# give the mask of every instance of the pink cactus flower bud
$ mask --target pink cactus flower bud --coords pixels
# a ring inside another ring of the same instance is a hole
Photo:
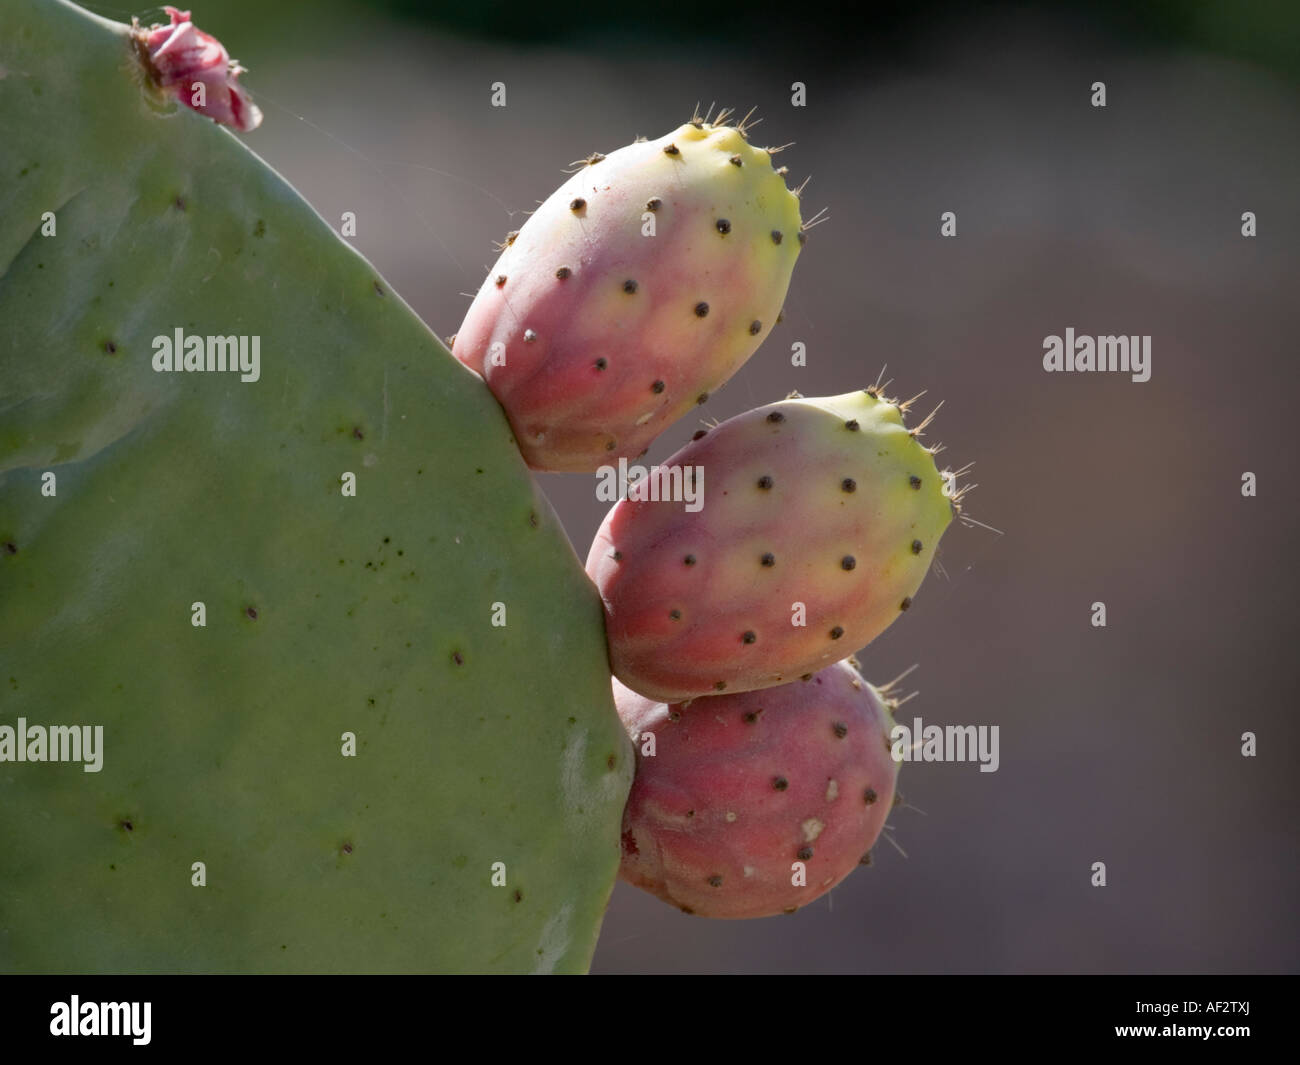
[[[224,46],[215,38],[197,28],[191,20],[190,12],[165,6],[171,24],[150,26],[147,30],[136,26],[136,39],[146,60],[151,77],[158,86],[181,103],[217,122],[246,132],[256,128],[262,120],[262,114],[245,89],[236,82],[244,68],[230,58]]]

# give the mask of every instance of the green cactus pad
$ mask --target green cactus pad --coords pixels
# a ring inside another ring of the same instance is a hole
[[[53,0],[15,0],[0,7],[0,668],[0,726],[103,726],[102,770],[71,762],[0,762],[0,970],[28,972],[585,971],[619,863],[618,829],[632,770],[630,748],[613,709],[599,602],[549,506],[529,477],[498,405],[382,280],[282,179],[222,127],[157,97],[145,80],[127,28]],[[247,383],[231,372],[155,372],[154,337],[184,335],[260,337],[260,379]],[[342,494],[344,473],[356,474],[356,496]],[[356,734],[355,757],[344,757],[345,733]]]

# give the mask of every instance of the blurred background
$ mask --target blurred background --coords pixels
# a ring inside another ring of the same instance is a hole
[[[782,326],[698,415],[717,421],[789,393],[834,394],[892,377],[891,394],[947,401],[927,436],[953,466],[975,462],[966,513],[989,527],[953,525],[913,608],[859,656],[877,684],[913,666],[902,723],[999,725],[1001,768],[985,775],[973,764],[905,764],[898,807],[869,867],[796,915],[746,923],[700,920],[620,883],[611,899],[594,972],[1278,972],[1299,968],[1297,584],[1296,413],[1300,263],[1300,13],[1288,2],[863,3],[852,16],[816,5],[695,1],[683,15],[668,7],[470,3],[207,0],[194,13],[251,71],[244,78],[267,118],[247,139],[333,224],[355,211],[357,246],[442,337],[455,332],[504,235],[561,182],[568,162],[675,128],[698,104],[758,109],[757,143],[796,144],[782,158],[795,182],[810,174],[803,214],[830,209],[797,264]],[[1044,336],[1150,334],[1153,376],[1046,374],[1041,367]],[[604,512],[587,475],[541,478],[582,559]],[[700,424],[689,418],[666,433],[644,461],[666,459]],[[162,10],[87,4],[106,17],[163,21]],[[957,237],[940,237],[942,212],[957,214]],[[1090,106],[1093,82],[1106,83],[1107,107]],[[507,107],[489,106],[495,81],[506,83]],[[793,343],[807,345],[807,367],[790,366]],[[791,107],[792,82],[806,84],[806,107]],[[1258,476],[1257,498],[1240,493],[1245,471]],[[1257,757],[1240,754],[1245,731],[1257,735]],[[1242,237],[1244,211],[1255,212],[1258,235]],[[1107,604],[1107,627],[1091,626],[1096,601]],[[1106,887],[1090,884],[1097,861],[1106,863]]]

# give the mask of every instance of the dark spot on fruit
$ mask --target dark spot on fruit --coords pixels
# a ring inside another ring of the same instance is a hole
[[[773,484],[773,480],[769,475],[764,475],[758,479],[757,484],[760,489],[767,490],[771,488]]]
[[[178,195],[174,201],[176,208],[182,211],[186,211],[186,205],[184,199]]]
[[[661,394],[665,388],[665,383],[661,380],[657,380],[652,383],[651,389],[656,394]]]
[[[612,771],[616,768],[617,760],[615,753],[610,753],[607,757],[606,762],[608,771]]]
[[[520,890],[516,889],[513,894],[514,901],[517,903],[521,902],[523,897]]]
[[[730,156],[729,162],[734,166],[741,167],[743,163],[741,156],[737,155]]]
[[[807,861],[813,857],[814,851],[812,847],[808,845],[805,845],[798,850],[797,857],[801,860]]]
[[[578,213],[586,207],[586,200],[580,197],[573,199],[569,205],[571,210]]]
[[[846,429],[850,431],[858,431],[860,427],[857,420],[848,420],[845,424]]]
[[[761,711],[756,712],[751,711],[743,714],[742,719],[745,723],[750,724],[756,723],[758,719],[758,715]]]
[[[694,910],[687,906],[683,906],[679,908],[681,912],[688,915],[694,915]]]
[[[355,426],[352,432],[353,439],[364,440],[364,432],[360,426]]]
[[[750,323],[749,330],[750,335],[758,335],[762,329],[762,324],[760,320],[755,320]]]
[[[529,517],[529,523],[531,527],[536,528],[539,526],[539,519],[536,511],[531,511]],[[399,549],[398,555],[401,556],[404,552]]]
[[[623,853],[633,855],[640,853],[636,843],[635,836],[631,830],[627,830],[622,833],[621,839]]]
[[[452,660],[458,666],[463,664],[464,660],[461,652],[457,650],[452,653]]]
[[[636,292],[638,288],[638,282],[633,279],[628,279],[623,282],[623,292],[631,294]]]
[[[806,673],[800,676],[801,681],[807,681],[811,679],[813,675],[812,673]]]
[[[682,615],[680,609],[671,609],[669,615],[671,620],[680,620]]]
[[[349,842],[343,842],[341,849],[344,854],[351,854],[353,850],[353,845]]]
[[[785,415],[778,411],[773,411],[767,415],[767,421],[771,423],[782,423],[785,419]]]
[[[721,888],[724,879],[719,875],[713,875],[708,878],[709,885],[715,888]]]
[[[680,154],[680,150],[675,145],[670,143],[662,150],[667,154],[671,156],[675,156]]]
[[[722,691],[726,689],[727,685],[725,681],[720,680],[714,683],[715,690]]]
[[[621,551],[615,550],[612,556],[614,561],[621,561],[623,556]]]
[[[760,561],[762,566],[767,567],[771,567],[775,565],[776,560],[774,555],[770,552],[762,555]]]
[[[909,483],[913,489],[918,490],[920,489],[922,483],[921,478],[913,474],[909,479]]]
[[[697,441],[707,435],[708,429],[700,429],[695,432],[692,436],[692,441]]]
[[[702,318],[708,315],[709,311],[709,306],[707,302],[701,301],[695,305],[694,312],[696,316]]]
[[[782,776],[773,777],[772,785],[775,790],[782,791],[786,790],[788,787],[788,780]]]
[[[911,550],[913,554],[919,554],[923,547],[921,540],[913,540],[911,544]]]
[[[870,866],[872,863],[872,853],[869,851],[864,853],[859,860],[859,864],[865,866]]]
[[[748,630],[742,634],[742,641],[746,644],[753,644],[756,640],[756,635],[752,630]]]
[[[841,483],[841,487],[844,492],[853,493],[856,489],[856,481],[851,478],[844,478]]]
[[[782,323],[784,319],[784,315],[783,310],[779,313],[776,321],[778,325]]]
[[[107,340],[104,344],[104,349],[107,354],[115,354],[118,348],[113,340]]]
[[[617,441],[614,439],[610,439],[605,446],[607,451],[613,451],[617,446]]]
[[[257,620],[258,616],[258,612],[254,606],[248,606],[245,611],[246,616],[253,620]]]
[[[836,737],[842,739],[847,735],[848,727],[844,722],[837,722],[833,722],[832,729]]]
[[[605,370],[607,366],[607,360],[603,357],[599,357],[594,364],[595,368],[599,371]]]
[[[875,790],[871,788],[867,788],[864,793],[864,801],[866,805],[872,805],[876,803],[878,799],[878,796]]]
[[[18,553],[18,547],[13,541],[7,541],[4,545],[4,549],[7,554],[12,556]]]
[[[134,827],[132,821],[128,819],[124,819],[119,822],[119,827],[128,832],[132,832]]]
[[[731,228],[731,223],[726,219],[718,219],[715,224],[716,228],[720,234],[724,235],[730,232]]]
[[[840,639],[844,633],[843,627],[836,626],[831,629],[829,634],[831,639],[836,640]]]
[[[686,817],[695,817],[695,809],[690,809],[686,811]]]
[[[790,906],[783,909],[783,914],[794,914],[797,910],[797,906]]]
[[[783,240],[783,233],[778,230],[772,230],[770,235],[774,244],[780,245]]]
[[[910,606],[912,602],[911,597],[905,597],[900,604],[900,610],[906,611]]]
[[[684,565],[691,566],[695,565],[697,560],[693,554],[687,554],[683,559]]]
[[[709,392],[704,392],[697,396],[696,401],[697,405],[702,405],[708,401],[709,397]]]
[[[662,199],[655,197],[648,200],[645,206],[647,211],[654,212],[657,212],[662,205]]]
[[[670,711],[668,716],[670,721],[676,722],[680,720],[681,716],[680,712],[676,711]]]
[[[561,280],[566,279],[571,276],[572,270],[567,266],[561,266],[556,271],[556,277]]]
[[[841,563],[842,568],[847,571],[853,570],[856,565],[856,561],[854,557],[850,555],[847,555],[842,558]]]
[[[496,287],[502,287],[506,284],[507,280],[507,275],[502,274],[497,276],[495,281]]]

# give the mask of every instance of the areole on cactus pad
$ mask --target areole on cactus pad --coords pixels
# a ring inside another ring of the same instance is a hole
[[[482,375],[508,414],[523,456],[534,469],[589,472],[618,458],[638,456],[666,428],[724,383],[753,353],[776,323],[803,240],[798,198],[772,163],[772,152],[749,145],[743,126],[726,125],[724,116],[710,123],[698,117],[661,138],[632,144],[606,155],[594,154],[510,236],[453,340],[452,353]]]

